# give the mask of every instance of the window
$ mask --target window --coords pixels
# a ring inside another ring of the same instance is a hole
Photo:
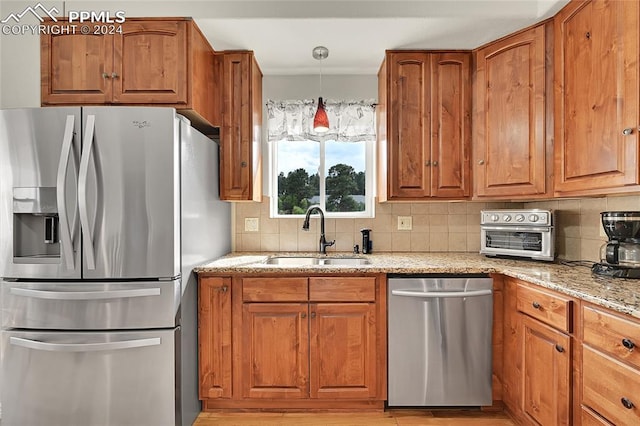
[[[325,106],[329,118],[330,128],[326,134],[316,134],[312,128],[316,106],[314,100],[288,101],[269,101],[267,102],[268,116],[268,138],[270,145],[271,185],[271,217],[292,217],[304,215],[310,205],[319,204],[329,217],[373,217],[374,193],[374,163],[375,133],[374,108],[371,101],[326,101]]]
[[[294,215],[303,215],[311,204],[319,204],[326,213],[327,217],[373,217],[374,146],[376,141],[342,142],[333,140],[321,141],[293,141],[282,140],[271,143],[271,164],[273,172],[272,181],[272,217],[290,217]]]

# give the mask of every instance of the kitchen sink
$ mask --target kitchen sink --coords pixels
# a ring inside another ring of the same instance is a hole
[[[370,264],[370,260],[368,259],[353,257],[319,257],[297,256],[274,256],[269,258],[264,262],[269,265],[296,266],[325,265],[332,266],[330,265],[341,266],[353,266],[366,265]]]
[[[318,258],[314,257],[307,257],[285,256],[275,256],[267,259],[264,263],[271,265],[296,266],[317,265],[320,263]]]
[[[370,264],[370,260],[362,258],[341,258],[338,257],[334,258],[329,258],[321,259],[321,264],[328,265],[346,265],[351,266],[366,265]]]

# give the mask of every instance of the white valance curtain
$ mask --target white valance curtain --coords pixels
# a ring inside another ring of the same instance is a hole
[[[316,133],[313,129],[314,116],[317,108],[317,100],[295,100],[275,101],[271,100],[267,101],[268,123],[268,141],[276,141],[280,140],[297,141],[314,140],[312,141],[330,140],[350,142],[355,142],[375,139],[375,115],[374,100],[352,101],[337,101],[329,99],[325,101],[325,109],[328,116],[330,128],[328,132],[322,133]]]

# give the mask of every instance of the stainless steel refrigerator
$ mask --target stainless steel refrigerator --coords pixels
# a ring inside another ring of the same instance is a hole
[[[2,326],[1,353],[2,370],[1,385],[2,426],[27,425],[190,425],[199,413],[197,347],[197,284],[192,267],[230,251],[230,206],[218,198],[218,145],[195,130],[171,108],[107,107],[52,108],[0,110],[0,261]]]

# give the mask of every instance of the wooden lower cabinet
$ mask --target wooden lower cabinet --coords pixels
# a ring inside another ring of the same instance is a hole
[[[204,410],[235,409],[334,409],[383,410],[386,397],[386,281],[383,275],[357,276],[307,277],[293,276],[200,277],[200,395]],[[217,330],[224,323],[233,348],[223,359],[219,341],[213,339],[221,334],[206,330]],[[230,373],[223,392],[217,389],[224,387],[213,379],[212,367]],[[212,305],[220,306],[219,300],[223,295],[231,299],[229,310],[217,310]],[[223,293],[219,289],[229,282],[231,291]]]
[[[571,403],[570,402],[570,389],[571,341],[569,336],[527,316],[523,316],[522,326],[524,342],[523,360],[524,372],[524,412],[541,425],[569,425]]]
[[[308,396],[309,344],[308,303],[244,303],[243,308],[241,334],[242,332],[242,351],[241,355],[242,375],[242,398],[304,398]]]
[[[573,316],[573,300],[550,290],[542,289],[514,278],[504,278],[503,388],[503,401],[505,406],[519,424],[551,426],[573,424],[571,391],[573,380],[572,348]]]
[[[582,368],[583,374],[581,390],[582,405],[593,411],[587,411],[602,423],[587,423],[583,421],[583,425],[596,424],[608,424],[625,425],[640,424],[640,355],[636,349],[640,343],[640,321],[627,315],[623,315],[598,306],[583,306],[582,312],[583,330]]]
[[[310,360],[311,369],[310,396],[314,398],[373,398],[377,395],[376,342],[376,320],[375,303],[315,303],[311,305],[310,324]]]
[[[231,278],[217,277],[206,277],[199,280],[198,324],[199,358],[199,391],[200,399],[213,398],[230,398],[232,387],[231,383],[232,375],[231,367],[232,363],[231,340]]]

